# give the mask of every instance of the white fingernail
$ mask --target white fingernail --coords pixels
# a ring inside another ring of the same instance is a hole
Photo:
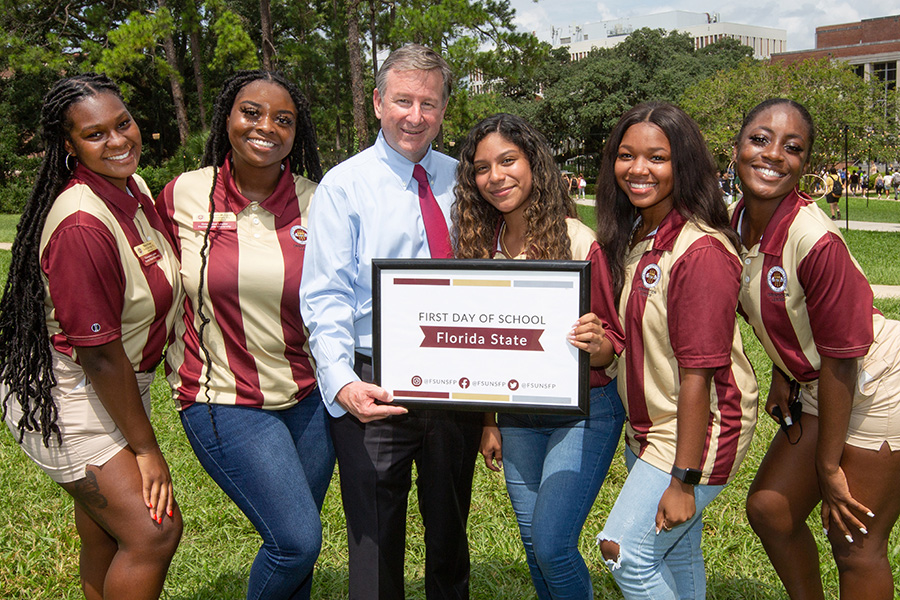
[[[867,532],[866,528],[862,527],[859,528],[859,529],[862,534],[867,535],[868,532]]]
[[[867,513],[867,517],[868,515],[871,519],[872,518],[876,515],[870,511],[868,512]]]
[[[853,543],[853,539],[851,535],[847,534],[844,536],[848,543]]]
[[[792,426],[793,424],[792,418],[789,416],[785,416],[784,419],[785,422],[788,427]]]
[[[828,536],[828,529],[824,528],[822,530],[825,536]]]

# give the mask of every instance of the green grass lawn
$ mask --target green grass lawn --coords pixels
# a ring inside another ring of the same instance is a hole
[[[16,233],[16,229],[20,216],[12,214],[0,214],[0,242],[11,243],[14,239]],[[5,274],[5,269],[3,271]]]
[[[886,199],[876,199],[873,192],[868,199],[855,196],[850,198],[849,207],[849,220],[890,223],[900,223],[900,202]],[[830,214],[830,210],[826,201],[822,199],[816,202],[823,210]],[[845,200],[842,198],[839,204],[843,217],[846,217],[847,210]]]
[[[250,565],[260,542],[249,523],[202,470],[189,447],[160,373],[153,387],[155,430],[172,470],[185,523],[184,536],[169,573],[163,598],[183,600],[218,600],[243,598]],[[0,515],[0,595],[7,599],[81,599],[77,578],[78,540],[73,521],[71,499],[24,456],[9,433],[0,433],[0,493],[4,508]],[[786,594],[743,513],[745,494],[776,426],[764,416],[738,476],[706,511],[703,543],[708,579],[708,598],[781,600]],[[534,597],[514,518],[500,474],[491,473],[478,462],[469,527],[472,568],[471,595],[473,599],[519,600]],[[324,545],[316,571],[313,597],[325,600],[347,597],[347,549],[336,474],[323,509]],[[626,475],[621,449],[586,523],[580,546],[593,576],[597,599],[621,598],[592,539],[600,530]],[[406,574],[409,598],[424,598],[424,542],[414,494],[411,494]],[[821,551],[823,576],[829,597],[837,598],[837,575],[815,511],[810,522]],[[743,326],[745,345],[764,389],[768,387],[770,366],[759,344]],[[900,528],[896,528],[888,550],[896,581],[900,579]],[[875,302],[891,318],[900,318],[900,300]]]

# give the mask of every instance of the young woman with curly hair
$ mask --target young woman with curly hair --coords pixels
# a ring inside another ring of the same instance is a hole
[[[45,154],[12,247],[13,257],[0,309],[0,390],[6,422],[28,456],[75,499],[75,524],[81,541],[80,573],[83,592],[88,599],[157,599],[182,532],[182,518],[175,501],[169,468],[159,448],[150,421],[150,386],[175,317],[175,303],[181,292],[177,258],[142,179],[135,175],[141,152],[141,132],[122,101],[118,88],[104,75],[83,74],[58,81],[45,97],[40,121]]]
[[[177,245],[186,296],[167,355],[167,373],[187,436],[202,466],[250,520],[264,541],[250,570],[247,598],[272,600],[310,597],[313,569],[322,544],[320,512],[335,460],[325,409],[319,393],[299,307],[299,288],[305,251],[310,201],[321,173],[308,102],[294,85],[279,74],[262,71],[239,72],[226,82],[216,102],[202,169],[185,173],[167,185],[156,204]]]
[[[612,131],[603,153],[596,205],[599,240],[608,252],[626,347],[619,358],[618,387],[628,412],[626,456],[629,475],[598,539],[604,557],[626,599],[705,598],[705,571],[700,545],[703,509],[735,474],[748,449],[756,420],[757,386],[750,364],[743,352],[736,316],[741,266],[710,153],[696,123],[678,107],[663,103],[646,103],[627,111]]]
[[[601,487],[619,440],[625,414],[614,383],[605,370],[622,347],[606,260],[590,229],[577,220],[574,205],[546,141],[527,121],[515,115],[497,114],[482,121],[471,130],[463,144],[457,174],[453,220],[456,257],[542,260],[589,260],[592,266],[591,313],[581,316],[569,336],[570,344],[590,353],[591,371],[590,417],[585,418],[566,416],[499,414],[499,429],[492,413],[486,417],[481,449],[487,467],[496,471],[504,466],[507,488],[517,518],[531,576],[540,599],[593,597],[590,575],[577,546],[583,524]]]

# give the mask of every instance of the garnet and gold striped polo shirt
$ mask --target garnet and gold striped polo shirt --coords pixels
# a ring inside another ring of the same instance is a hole
[[[120,338],[125,352],[135,371],[148,371],[159,363],[175,318],[175,302],[180,293],[177,258],[156,212],[147,185],[136,175],[127,180],[127,193],[79,163],[63,192],[55,200],[47,216],[40,242],[40,263],[44,278],[46,322],[52,345],[60,352],[77,360],[76,346],[100,346]]]
[[[635,455],[668,473],[674,463],[677,439],[677,413],[680,384],[679,368],[715,369],[711,384],[706,438],[702,458],[702,484],[726,484],[736,472],[749,447],[757,417],[758,388],[752,368],[744,353],[735,312],[739,287],[740,263],[735,249],[725,236],[684,217],[673,209],[663,220],[655,234],[641,241],[628,253],[625,263],[625,283],[619,304],[619,312],[625,335],[625,351],[619,360],[618,387],[627,409],[626,439]]]
[[[299,290],[307,235],[308,211],[315,184],[285,168],[273,194],[263,202],[251,202],[240,193],[231,174],[230,156],[219,170],[214,194],[215,212],[210,232],[203,293],[204,313],[210,319],[203,338],[211,363],[208,399],[213,403],[245,405],[277,410],[287,408],[308,395],[316,386],[314,365],[308,347],[307,333],[299,313]],[[167,355],[167,375],[175,397],[183,408],[195,402],[206,402],[206,380],[207,358],[199,343],[198,289],[201,264],[200,249],[210,216],[209,196],[213,180],[213,166],[183,174],[168,184],[157,200],[157,208],[173,234],[182,263],[181,271],[186,296]]]
[[[740,294],[740,311],[751,326],[774,364],[800,382],[808,382],[818,379],[822,356],[837,358],[852,358],[865,356],[884,323],[884,318],[873,306],[873,292],[859,265],[850,253],[837,227],[809,197],[793,192],[782,201],[775,211],[759,243],[750,249],[742,248],[741,257],[743,265]],[[733,209],[732,222],[737,229],[745,206],[742,199]]]

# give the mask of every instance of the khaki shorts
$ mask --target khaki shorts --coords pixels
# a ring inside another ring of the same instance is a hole
[[[21,446],[25,453],[57,483],[66,483],[78,480],[85,476],[85,468],[89,465],[102,466],[128,444],[124,437],[107,412],[84,373],[83,369],[68,357],[52,349],[52,367],[58,383],[51,392],[58,409],[57,424],[61,430],[62,444],[58,443],[55,435],[51,435],[49,449],[43,445],[42,433],[25,431]],[[17,441],[20,435],[17,424],[23,413],[16,397],[11,396],[8,401],[6,422]],[[150,387],[154,374],[148,373],[135,373],[146,414],[150,416]]]
[[[886,441],[892,451],[900,450],[900,322],[886,319],[884,327],[867,355],[862,359],[851,412],[846,443],[856,447],[878,451]],[[801,400],[804,412],[817,416],[817,381],[802,384]]]

